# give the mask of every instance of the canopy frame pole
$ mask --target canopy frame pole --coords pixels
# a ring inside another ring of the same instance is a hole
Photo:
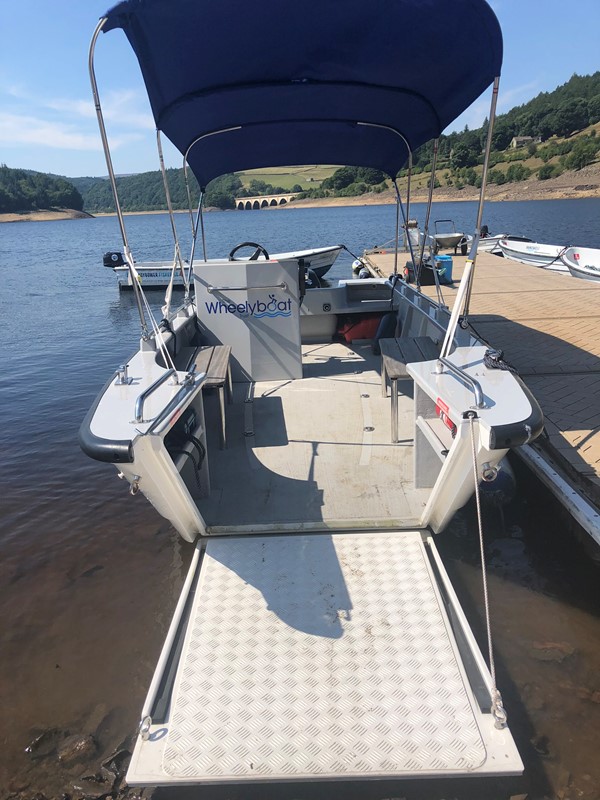
[[[207,255],[203,211],[204,204],[205,190],[201,190],[198,207],[197,221],[196,225],[200,224],[201,232],[201,238],[203,253],[203,258],[204,262],[208,261]]]
[[[192,267],[198,229],[199,225],[201,230],[202,238],[203,257],[205,262],[207,261],[206,244],[203,214],[203,209],[205,190],[201,186],[199,200],[197,208],[195,222],[193,216],[191,194],[189,183],[188,170],[188,164],[186,159],[184,158],[183,168],[185,185],[188,198],[188,208],[190,217],[192,232],[192,253],[190,257],[190,267]]]
[[[407,226],[410,219],[410,203],[411,187],[413,163],[413,157],[412,150],[409,150],[407,177],[406,213],[406,218],[404,226],[404,245],[407,250],[408,248],[408,239],[409,239]]]
[[[185,290],[184,301],[189,300],[189,282],[186,276],[180,249],[178,235],[175,223],[170,192],[168,182],[164,160],[160,130],[156,128],[156,139],[161,173],[162,177],[170,223],[175,247],[175,260],[178,264]]]
[[[492,146],[493,132],[495,121],[500,77],[498,76],[494,79],[490,109],[489,122],[484,155],[484,162],[482,168],[482,180],[480,192],[476,226],[470,253],[469,258],[473,263],[473,269],[475,266],[476,256],[481,234],[481,229],[485,199],[485,192],[487,185],[490,155]],[[465,301],[463,315],[461,321],[461,327],[466,328],[468,324],[468,319],[473,278],[471,277]]]
[[[194,234],[192,240],[189,263],[190,269],[190,280],[193,273],[193,268],[197,238],[197,233],[199,225],[200,224],[202,231],[202,242],[204,247],[204,231],[202,213],[203,197],[205,193],[201,192],[199,199],[196,215],[196,220],[194,224]],[[204,261],[207,262],[205,246],[204,248]]]
[[[439,138],[435,138],[433,145],[432,164],[430,176],[430,182],[424,227],[423,236],[423,240],[420,244],[419,249],[419,260],[418,265],[415,265],[415,270],[417,277],[417,286],[420,286],[420,277],[424,254],[426,244],[429,233],[429,227],[433,197],[433,192],[435,180],[439,142]]]
[[[395,175],[392,179],[395,188],[396,198],[396,227],[395,244],[394,267],[394,275],[397,275],[398,250],[399,246],[399,213],[401,209],[404,223],[405,231],[407,224],[401,201],[399,189],[397,183],[397,178]],[[382,124],[360,121],[356,121],[357,126],[370,127],[390,131],[402,139],[406,147],[411,167],[412,167],[412,152],[410,144],[404,135],[396,129],[390,126]],[[411,249],[411,258],[412,256],[412,247]]]
[[[407,230],[407,222],[408,216],[404,209],[401,198],[401,196],[397,181],[397,177],[393,181],[396,197],[397,210],[399,210],[402,216],[404,228]],[[406,239],[408,249],[413,265],[415,264],[413,245],[408,235]],[[396,250],[397,248],[397,242],[396,244]]]
[[[393,273],[395,277],[398,272],[398,256],[399,244],[400,222],[400,196],[397,185],[396,180],[394,180],[394,184],[396,191],[396,224],[395,237],[394,260],[394,271]]]
[[[429,232],[430,215],[433,202],[433,196],[435,185],[437,165],[437,161],[439,149],[439,140],[437,137],[433,143],[432,166],[429,181],[429,192],[424,234],[419,263],[419,277],[423,266],[423,257],[425,246]],[[437,242],[436,246],[432,249],[430,244],[430,254],[438,304],[441,307],[447,307],[445,303],[436,266],[435,258],[437,247]]]
[[[150,336],[143,308],[142,293],[129,244],[124,222],[124,218],[119,200],[114,169],[108,141],[95,73],[94,64],[95,47],[99,35],[107,21],[106,16],[99,20],[91,40],[88,57],[88,68],[94,103],[109,179],[111,187],[125,255],[141,325],[142,338],[147,341]]]
[[[188,157],[191,150],[195,145],[204,139],[213,136],[238,130],[241,130],[242,126],[233,126],[231,127],[207,133],[200,136],[191,142],[184,155],[183,162],[184,173],[187,183],[187,173]],[[205,187],[200,187],[200,196],[196,226],[196,232],[197,234],[198,220],[200,225],[203,251],[203,258],[206,263],[207,257],[205,233],[203,215],[203,207],[205,191]],[[194,248],[195,246],[195,238],[194,240]]]
[[[482,173],[482,180],[476,226],[470,253],[466,261],[465,266],[440,354],[441,359],[448,356],[455,331],[458,324],[463,328],[467,328],[468,310],[473,276],[480,236],[480,231],[491,148],[499,85],[499,77],[494,78],[488,130]],[[463,308],[464,314],[460,315]]]

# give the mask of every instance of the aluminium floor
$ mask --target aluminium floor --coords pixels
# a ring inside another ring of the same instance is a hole
[[[213,532],[239,532],[243,530],[365,529],[416,527],[428,492],[413,489],[412,390],[410,382],[404,388],[408,393],[400,398],[400,443],[391,443],[390,398],[381,396],[380,357],[372,354],[370,345],[348,345],[338,342],[303,346],[304,378],[294,381],[256,383],[248,399],[248,385],[235,384],[233,405],[227,407],[227,450],[209,442],[210,497],[199,503],[201,513]],[[206,409],[209,426],[213,408]]]

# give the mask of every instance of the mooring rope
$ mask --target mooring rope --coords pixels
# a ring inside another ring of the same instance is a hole
[[[479,471],[478,471],[474,424],[475,414],[471,412],[469,416],[473,463],[475,491],[479,536],[483,591],[489,663],[490,674],[492,683],[491,690],[491,712],[495,720],[495,727],[499,729],[506,727],[507,723],[507,715],[503,705],[501,694],[496,685],[496,677],[491,630],[489,598],[487,580],[487,573],[484,547],[482,518],[479,488]]]

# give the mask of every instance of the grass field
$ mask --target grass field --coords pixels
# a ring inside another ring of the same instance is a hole
[[[339,166],[327,165],[311,165],[291,167],[276,167],[252,171],[246,171],[237,173],[245,187],[249,187],[251,180],[261,180],[268,184],[289,190],[298,183],[305,190],[318,188],[324,179],[331,176]],[[495,163],[492,169],[505,173],[513,163],[519,163],[529,168],[533,174],[526,180],[537,180],[537,172],[544,163],[540,157],[534,154],[522,160],[515,157],[515,150],[507,150],[505,159]],[[448,161],[439,162],[436,177],[442,187],[456,185],[458,179],[450,172]],[[428,170],[424,173],[412,174],[411,189],[414,193],[427,194],[428,184],[430,174]],[[600,123],[596,123],[568,138],[574,140],[582,136],[588,136],[594,131],[600,137]],[[407,178],[400,178],[398,182],[401,193],[406,194]],[[560,162],[559,156],[553,156],[548,163],[557,166]],[[550,141],[537,146],[541,148],[552,141],[561,142],[565,139],[553,137]],[[481,174],[482,166],[478,165],[473,167],[477,174]],[[391,180],[387,185],[391,187]]]
[[[318,188],[324,179],[331,176],[338,167],[327,165],[310,165],[302,167],[276,167],[236,173],[245,187],[249,186],[251,180],[261,180],[274,186],[280,186],[285,189],[290,189],[296,184],[301,185],[303,189]]]

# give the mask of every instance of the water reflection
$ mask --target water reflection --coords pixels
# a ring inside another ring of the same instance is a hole
[[[82,770],[96,772],[102,759],[132,734],[192,552],[141,497],[132,498],[112,467],[90,461],[78,450],[77,429],[95,396],[113,370],[137,348],[140,324],[132,293],[118,291],[114,274],[102,266],[102,253],[119,248],[117,220],[107,218],[2,226],[4,308],[1,323],[8,368],[0,372],[0,394],[5,422],[0,428],[2,504],[0,611],[3,621],[0,672],[1,730],[0,795],[7,796],[23,785],[25,795],[70,793]],[[600,797],[600,778],[596,744],[600,721],[600,635],[598,573],[569,528],[569,522],[529,476],[522,474],[515,502],[501,513],[493,508],[485,511],[486,541],[499,683],[527,772],[514,794],[529,793],[530,797]],[[238,242],[251,239],[276,252],[342,242],[355,252],[391,238],[396,212],[389,206],[207,214],[206,221],[209,256],[223,256]],[[492,230],[507,229],[545,242],[570,242],[600,248],[600,200],[488,204],[485,220]],[[468,507],[436,541],[471,619],[481,617],[480,569],[472,508]],[[76,774],[64,769],[54,757],[34,761],[23,752],[37,731],[57,729],[94,735],[97,751]],[[172,258],[161,215],[128,217],[126,221],[136,259]],[[441,204],[437,214],[468,230],[474,219],[472,203]],[[426,797],[483,797],[482,784],[456,787],[441,781]],[[351,259],[340,257],[327,277],[330,282],[349,276]],[[425,797],[423,788],[394,785],[385,796]],[[364,798],[376,792],[373,786],[345,787],[343,795]],[[151,293],[150,301],[160,314],[163,293]],[[294,794],[318,796],[319,788],[311,785]],[[176,217],[183,234],[190,224],[183,214]],[[250,789],[229,792],[247,800]],[[476,632],[486,648],[481,625]]]

